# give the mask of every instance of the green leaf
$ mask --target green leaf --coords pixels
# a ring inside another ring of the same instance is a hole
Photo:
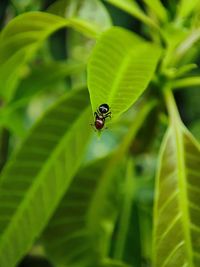
[[[199,3],[199,0],[189,0],[191,1],[185,0],[181,0],[178,6],[177,18],[180,19],[184,19],[192,13],[195,9]]]
[[[88,95],[87,90],[82,90],[73,92],[64,96],[50,109],[45,114],[33,128],[16,155],[12,158],[2,174],[0,182],[0,266],[5,266],[14,267],[24,254],[28,251],[35,240],[44,228],[55,209],[70,183],[80,163],[88,140],[90,136],[91,128],[89,124]],[[84,132],[79,130],[84,128]]]
[[[196,28],[198,29],[193,29],[188,32],[186,36],[180,43],[173,53],[172,61],[171,63],[175,65],[176,64],[186,55],[187,55],[188,51],[190,51],[198,42],[200,38],[200,28]]]
[[[179,67],[176,71],[176,73],[175,77],[178,78],[176,77],[181,77],[186,74],[187,74],[193,70],[198,68],[198,65],[195,63],[192,63],[188,64],[184,64],[184,65]]]
[[[78,266],[96,266],[107,257],[110,244],[110,240],[114,227],[116,216],[119,210],[121,201],[121,196],[124,191],[123,186],[124,176],[119,168],[122,164],[130,144],[138,131],[147,115],[155,103],[150,102],[149,104],[144,106],[136,115],[134,124],[132,124],[128,132],[124,137],[117,150],[108,158],[99,160],[87,166],[79,172],[73,181],[71,186],[65,195],[44,233],[45,246],[49,256],[55,264],[67,265],[71,267]]]
[[[124,258],[124,254],[126,246],[127,238],[129,233],[128,233],[131,221],[131,215],[134,196],[135,190],[136,190],[135,186],[133,170],[133,162],[130,158],[127,162],[126,167],[125,179],[124,186],[124,197],[123,202],[121,206],[120,216],[119,217],[118,228],[115,239],[114,246],[114,258],[119,260],[123,260]]]
[[[1,63],[1,45],[0,48],[0,97],[8,100],[8,99],[12,97],[14,89],[18,86],[18,81],[21,75],[20,71],[21,71],[24,65],[26,54],[23,48],[20,51],[16,51],[16,52],[13,56],[9,58],[3,63]]]
[[[143,0],[146,4],[157,16],[162,22],[166,22],[168,18],[167,10],[165,8],[162,4],[163,3],[159,0]]]
[[[197,64],[191,63],[193,64],[186,64],[182,66],[181,66],[178,68],[170,68],[166,69],[163,71],[164,75],[170,79],[173,79],[181,77],[187,74],[198,67]],[[173,83],[173,88],[174,86],[174,85]],[[172,82],[174,83],[174,81]]]
[[[122,262],[110,259],[107,259],[103,261],[102,264],[98,265],[98,267],[130,267],[130,265],[128,265]]]
[[[143,11],[136,2],[137,1],[131,0],[104,0],[107,2],[121,9],[135,17],[140,20],[144,23],[150,26],[156,27],[157,29],[157,26],[154,21],[149,18]]]
[[[80,72],[84,70],[86,66],[82,63],[83,64],[72,62],[61,62],[56,61],[58,62],[53,62],[42,64],[38,65],[40,66],[35,66],[27,77],[23,79],[19,85],[15,95],[14,98],[13,102],[11,103],[12,107],[14,105],[18,107],[21,106],[20,103],[23,105],[27,103],[27,102],[32,96],[49,89],[50,88],[54,87],[58,82],[62,80],[68,76],[72,75],[72,74]]]
[[[108,28],[111,27],[112,23],[111,18],[107,10],[102,3],[98,0],[61,0],[57,1],[50,6],[49,11],[53,13],[67,18],[71,18],[75,17],[83,20],[93,25],[94,23],[99,29],[99,31],[103,31]],[[68,57],[79,62],[87,62],[93,46],[95,42],[88,38],[82,35],[78,32],[73,30],[68,30],[68,40],[67,45]],[[80,75],[72,75],[72,81],[73,87],[82,84],[86,85],[86,77],[85,72]]]
[[[199,119],[194,122],[190,124],[190,130],[195,137],[198,141],[199,143],[200,141],[200,119]]]
[[[195,77],[195,76],[193,77],[189,77],[175,80],[174,82],[173,80],[172,86],[174,89],[178,89],[183,88],[195,86],[193,87],[199,87],[200,85],[200,77]]]
[[[200,264],[200,242],[200,182],[200,146],[187,129],[183,126],[174,109],[172,100],[168,101],[171,121],[172,121],[162,144],[159,159],[159,165],[157,177],[155,206],[154,215],[154,267],[166,267],[183,266],[198,267]]]
[[[51,62],[49,63],[41,64],[38,66],[34,66],[32,70],[20,83],[13,98],[13,100],[2,109],[0,111],[0,124],[10,130],[11,132],[21,136],[25,134],[27,129],[25,131],[24,122],[24,112],[20,109],[27,107],[27,105],[35,96],[40,98],[40,94],[45,92],[46,94],[50,92],[51,93],[59,94],[66,92],[66,84],[64,78],[70,75],[80,72],[85,69],[85,64],[76,63],[72,62]]]
[[[153,75],[161,53],[161,50],[156,46],[150,43],[146,42],[135,34],[118,27],[113,27],[101,35],[92,53],[88,66],[88,84],[93,111],[95,112],[99,105],[106,103],[111,107],[112,115],[113,117],[117,117],[129,108],[138,98],[147,87]]]
[[[45,245],[49,257],[55,264],[61,264],[69,266],[96,266],[101,259],[102,255],[102,251],[99,251],[98,245],[94,243],[96,238],[91,236],[90,229],[88,226],[88,210],[90,206],[102,178],[108,161],[110,159],[106,158],[93,163],[82,169],[80,171],[76,176],[62,201],[44,233]],[[105,189],[110,192],[110,198],[108,202],[118,204],[121,188],[121,180],[123,176],[119,177],[115,176],[114,183]],[[102,234],[97,238],[106,241],[104,221],[107,222],[113,229],[112,216],[107,216],[108,218],[102,218],[100,224],[102,224]],[[109,207],[111,214],[116,213],[117,205]],[[115,195],[112,188],[115,188]],[[95,242],[99,243],[99,239]]]
[[[102,3],[98,0],[61,0],[54,3],[49,7],[48,12],[67,18],[71,18],[75,17],[96,25],[100,28],[101,32],[102,31],[106,29],[112,25],[111,17],[110,16],[107,10]]]
[[[66,19],[50,14],[42,12],[29,12],[19,16],[15,18],[5,27],[0,36],[0,93],[8,102],[12,97],[16,87],[21,76],[22,69],[28,61],[30,61],[36,52],[45,40],[54,32],[61,28],[70,26],[84,34],[91,37],[96,38],[97,30],[88,23],[84,21],[79,20],[75,18],[71,19]]]
[[[1,109],[0,116],[0,127],[5,128],[12,134],[16,135],[18,137],[23,138],[25,137],[27,132],[27,128],[25,127],[23,117],[24,113],[23,112],[18,110],[17,112],[12,110],[12,111],[7,109],[7,107]]]

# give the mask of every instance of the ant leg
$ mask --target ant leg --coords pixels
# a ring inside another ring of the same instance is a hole
[[[94,112],[95,119],[96,118],[98,118],[100,116],[98,112]]]
[[[111,120],[112,116],[110,111],[109,114],[108,112],[105,116],[105,118],[109,117]]]
[[[91,125],[95,132],[97,131],[95,125],[91,123],[90,125]]]
[[[98,116],[97,112],[94,112],[94,118],[97,119],[98,117]]]

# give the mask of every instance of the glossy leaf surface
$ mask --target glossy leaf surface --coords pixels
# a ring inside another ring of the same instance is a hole
[[[15,156],[10,162],[2,174],[0,182],[0,266],[6,266],[13,267],[24,254],[28,251],[35,240],[43,229],[70,183],[73,176],[79,166],[83,154],[88,140],[90,136],[91,129],[89,125],[88,95],[87,90],[81,90],[62,97],[41,119],[33,128],[31,132]],[[84,132],[79,130],[84,128]]]
[[[200,169],[200,146],[183,125],[180,125],[179,131],[175,130],[175,128],[171,126],[168,130],[162,145],[159,164],[159,170],[157,178],[157,186],[156,190],[157,194],[155,206],[154,239],[154,267],[178,267],[182,266],[186,267],[198,267],[200,264],[200,241]]]
[[[88,66],[88,84],[93,111],[95,112],[99,105],[106,103],[110,106],[112,112],[112,116],[116,117],[128,109],[138,98],[147,87],[154,73],[161,52],[159,47],[145,41],[136,35],[128,31],[118,27],[113,27],[101,35],[92,53]]]

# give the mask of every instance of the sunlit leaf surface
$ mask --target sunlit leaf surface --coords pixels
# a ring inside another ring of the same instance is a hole
[[[199,2],[199,0],[193,0],[187,1],[189,0],[180,0],[180,2],[178,6],[178,10],[177,14],[179,19],[186,19],[190,14],[191,13],[197,8],[198,8]]]
[[[160,20],[165,22],[166,21],[168,16],[167,11],[160,0],[143,0],[146,4],[157,16]]]
[[[160,56],[160,51],[159,47],[145,41],[136,35],[128,31],[118,27],[113,27],[102,34],[98,41],[96,46],[93,51],[88,66],[88,84],[93,111],[96,111],[100,104],[106,103],[111,107],[112,115],[113,117],[117,117],[131,106],[138,98],[146,88],[152,77]]]

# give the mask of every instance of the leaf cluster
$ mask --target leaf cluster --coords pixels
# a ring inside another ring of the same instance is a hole
[[[141,1],[129,0],[59,0],[48,6],[48,1],[13,1],[4,5],[2,12],[4,16],[0,38],[0,253],[0,267],[24,266],[24,256],[49,260],[49,266],[62,267],[136,267],[143,266],[166,267],[198,267],[200,263],[200,145],[191,132],[194,128],[198,129],[199,121],[193,114],[190,124],[179,111],[175,96],[189,94],[192,100],[193,90],[197,92],[200,82],[198,65],[199,53],[200,26],[199,21],[200,5],[198,0],[181,0],[177,1],[145,0]],[[110,106],[111,118],[105,118],[105,128],[98,133],[94,131],[95,113],[103,102]],[[122,20],[118,17],[118,26],[113,24],[112,19],[116,13],[119,8],[122,15],[131,18],[132,25],[119,26]],[[187,110],[187,101],[185,106],[181,103],[180,108]],[[195,93],[197,100],[200,100],[199,93]],[[190,107],[195,112],[198,106]],[[34,260],[29,265],[34,266]]]

